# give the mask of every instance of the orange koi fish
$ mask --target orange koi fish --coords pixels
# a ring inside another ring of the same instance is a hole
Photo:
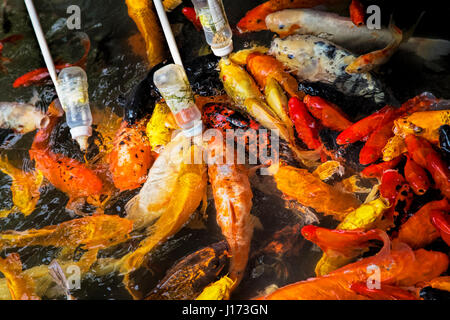
[[[214,163],[208,167],[209,178],[213,191],[217,216],[216,218],[224,236],[227,240],[230,250],[231,258],[230,269],[230,277],[234,282],[233,289],[237,286],[243,278],[245,269],[247,264],[251,241],[253,233],[254,223],[253,217],[250,213],[252,206],[252,199],[253,195],[251,189],[247,170],[241,165],[226,163],[226,159],[232,159],[224,155],[232,151],[223,146],[223,164],[221,158],[217,158],[217,163]],[[221,148],[220,143],[214,142],[210,145],[215,145],[209,156],[214,157],[218,155],[214,152]]]
[[[142,185],[146,180],[148,171],[154,161],[151,150],[150,144],[145,131],[148,118],[144,118],[132,126],[124,120],[121,126],[115,137],[112,151],[109,155],[109,167],[113,178],[114,184],[120,191],[136,189]]]
[[[252,52],[247,58],[247,69],[254,78],[260,87],[263,88],[266,86],[266,82],[270,77],[275,79],[292,98],[294,96],[300,99],[304,98],[304,93],[298,91],[298,83],[295,78],[285,71],[284,65],[276,59],[274,57],[257,52]]]
[[[22,265],[20,257],[17,253],[13,253],[8,255],[6,259],[0,258],[0,271],[5,277],[7,281],[7,284],[12,300],[41,300],[39,296],[37,296],[35,292],[34,283],[33,279],[29,276],[23,274],[22,269]]]
[[[439,237],[439,232],[432,223],[431,216],[435,213],[441,212],[445,213],[450,211],[450,205],[447,199],[444,199],[439,201],[433,201],[426,204],[403,224],[401,226],[399,232],[398,239],[403,242],[414,248],[422,248],[435,240]]]
[[[332,186],[324,182],[306,170],[288,166],[280,166],[274,176],[278,189],[286,195],[296,200],[304,206],[310,207],[319,212],[322,212],[326,215],[332,215],[336,220],[340,221],[344,219],[346,215],[358,208],[361,202],[352,194],[343,192]]]
[[[260,300],[354,300],[368,299],[368,298],[355,292],[351,287],[353,283],[361,282],[366,283],[369,278],[373,273],[372,266],[377,266],[380,271],[381,286],[385,285],[404,286],[411,286],[422,281],[431,280],[448,269],[449,259],[446,254],[440,252],[428,251],[421,249],[413,251],[406,245],[397,244],[390,252],[385,248],[375,256],[369,257],[343,267],[327,275],[302,281],[285,286],[264,297],[259,297]]]
[[[35,161],[36,169],[41,171],[45,178],[56,188],[66,193],[70,198],[66,208],[77,211],[79,204],[85,199],[92,204],[100,204],[100,197],[104,192],[103,184],[96,172],[89,168],[84,164],[74,159],[66,157],[62,155],[53,153],[50,149],[50,136],[58,121],[61,114],[57,112],[56,100],[49,106],[50,120],[49,125],[45,128],[38,131],[35,137],[31,148],[29,151],[30,158]]]
[[[0,234],[0,249],[11,248],[18,248],[32,245],[39,246],[44,246],[65,247],[74,249],[81,245],[86,250],[95,249],[103,249],[125,241],[129,238],[129,234],[132,230],[132,222],[127,219],[112,215],[95,215],[67,221],[57,225],[48,226],[40,229],[30,229],[22,232],[14,231],[7,231]]]

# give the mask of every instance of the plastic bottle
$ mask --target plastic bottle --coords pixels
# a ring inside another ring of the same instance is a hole
[[[171,110],[177,123],[183,130],[183,134],[189,137],[198,135],[202,133],[202,129],[201,114],[194,101],[193,93],[185,72],[182,66],[174,64],[169,64],[156,71],[154,75],[154,83],[165,100],[165,101]]]
[[[77,141],[82,151],[86,150],[88,146],[88,137],[92,135],[92,116],[89,104],[88,87],[86,72],[81,67],[70,67],[62,70],[59,74],[58,79],[58,83],[61,97],[59,97],[62,107],[66,114],[66,120],[69,127],[73,139]]]
[[[212,50],[215,55],[221,57],[229,55],[233,50],[232,32],[225,12],[222,0],[192,0],[197,14],[202,24],[206,39]]]

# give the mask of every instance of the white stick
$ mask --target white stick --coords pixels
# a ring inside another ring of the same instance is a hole
[[[24,0],[37,38],[42,54],[48,70],[51,78],[54,84],[58,97],[59,97],[59,89],[57,81],[57,76],[55,66],[50,52],[42,29],[37,13],[32,0]]]
[[[183,65],[179,51],[169,22],[161,0],[154,0],[155,7],[165,35],[172,57],[176,65],[177,64],[183,66]]]

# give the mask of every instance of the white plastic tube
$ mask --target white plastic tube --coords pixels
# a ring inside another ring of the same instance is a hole
[[[181,58],[175,39],[169,22],[161,0],[154,0],[155,7],[167,42],[173,59],[176,64],[183,66]]]
[[[31,20],[33,28],[35,32],[43,57],[51,78],[54,84],[58,97],[60,97],[58,84],[57,79],[56,69],[50,52],[39,20],[35,7],[32,0],[24,0],[25,4]]]

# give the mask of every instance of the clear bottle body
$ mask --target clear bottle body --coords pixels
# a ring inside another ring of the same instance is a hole
[[[87,77],[85,71],[79,67],[70,67],[62,70],[58,77],[58,84],[61,97],[60,98],[61,105],[65,112],[67,124],[71,129],[72,138],[78,141],[82,149],[86,148],[87,139],[92,133],[91,124],[92,126],[92,116],[89,104],[88,87]]]
[[[154,75],[154,82],[165,101],[171,110],[178,125],[184,130],[190,130],[197,126],[201,125],[201,114],[194,101],[194,98],[192,90],[183,67],[175,64],[170,64],[156,71]]]
[[[225,56],[232,52],[233,48],[232,33],[225,11],[222,0],[192,0],[197,14],[202,24],[207,43],[208,43],[216,56]]]

